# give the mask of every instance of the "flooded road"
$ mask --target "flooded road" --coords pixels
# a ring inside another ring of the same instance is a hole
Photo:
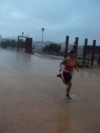
[[[62,83],[61,79],[57,78],[56,76],[59,72],[59,64],[62,60],[49,59],[45,59],[38,57],[34,55],[27,54],[21,51],[18,53],[15,51],[10,50],[0,49],[0,132],[5,133],[9,132],[12,133],[26,133],[24,132],[33,133],[74,133],[78,132],[81,133],[93,133],[91,132],[99,133],[100,131],[100,74],[100,70],[92,69],[79,69],[79,72],[74,71],[72,80],[73,84],[71,91],[72,100],[65,99],[66,90],[66,86]]]

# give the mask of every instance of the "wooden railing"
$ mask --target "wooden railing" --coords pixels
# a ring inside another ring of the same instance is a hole
[[[77,57],[77,65],[80,65],[87,66],[88,68],[90,60],[89,58],[85,58],[85,59],[81,57]]]

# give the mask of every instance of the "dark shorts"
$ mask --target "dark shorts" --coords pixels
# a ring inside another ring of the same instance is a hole
[[[72,73],[63,72],[63,76],[66,83],[67,82],[71,81],[72,77]]]

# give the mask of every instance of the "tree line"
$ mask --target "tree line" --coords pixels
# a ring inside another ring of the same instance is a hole
[[[0,45],[3,49],[4,48],[11,47],[13,50],[16,46],[17,48],[18,41],[14,40],[5,40],[1,42]],[[25,48],[25,41],[21,39],[19,41],[19,47],[21,48]]]
[[[52,44],[46,45],[43,49],[43,51],[44,53],[57,54],[60,52],[61,48],[61,46],[55,43],[50,43]]]
[[[45,46],[44,48],[43,46],[42,52],[49,54],[58,54],[60,52],[61,48],[61,46],[55,43],[50,43],[50,44]],[[5,40],[1,42],[0,45],[3,49],[4,48],[11,47],[13,50],[16,46],[17,48],[18,41],[14,40]],[[26,42],[24,40],[20,39],[19,42],[19,48],[25,48],[25,44]]]

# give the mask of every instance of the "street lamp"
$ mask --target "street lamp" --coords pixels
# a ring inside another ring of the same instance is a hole
[[[41,50],[42,50],[43,38],[43,33],[45,29],[44,28],[40,29],[42,30],[42,39],[41,46]]]

